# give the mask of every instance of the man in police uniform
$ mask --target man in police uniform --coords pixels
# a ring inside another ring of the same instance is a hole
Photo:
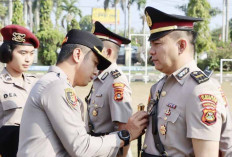
[[[15,157],[17,152],[18,147],[19,133],[19,126],[21,122],[22,113],[24,108],[25,103],[32,86],[37,79],[34,75],[26,74],[25,73],[33,62],[35,48],[39,48],[39,42],[35,35],[27,29],[21,26],[17,25],[9,25],[1,29],[1,33],[3,37],[3,43],[0,47],[0,62],[7,64],[6,65],[0,74],[0,154],[4,157]]]
[[[115,156],[118,151],[119,147],[129,144],[129,141],[133,140],[141,134],[142,130],[147,126],[147,114],[144,112],[138,112],[131,117],[125,127],[125,130],[102,137],[93,137],[87,134],[83,120],[83,104],[76,96],[74,88],[76,86],[86,86],[93,78],[97,73],[97,68],[103,70],[110,66],[111,62],[102,56],[102,43],[94,34],[74,29],[69,31],[64,40],[58,57],[56,66],[51,66],[48,73],[41,78],[34,86],[27,101],[23,115],[20,130],[18,157],[45,156],[53,157],[58,156],[71,156],[75,157],[80,156],[86,157],[97,156]]]
[[[98,72],[101,73],[95,78],[89,95],[86,99],[88,105],[87,120],[86,124],[88,132],[93,136],[102,136],[118,130],[123,130],[129,118],[132,114],[131,101],[131,90],[127,79],[116,63],[118,56],[118,54],[121,44],[129,44],[130,40],[120,36],[110,31],[99,22],[97,20],[93,26],[92,33],[96,35],[100,39],[103,41],[104,48],[103,51],[103,56],[110,60],[112,64],[108,68],[103,71]],[[126,156],[129,145],[123,151],[121,150],[118,155],[122,155]]]
[[[193,23],[202,19],[183,16],[167,14],[151,7],[147,7],[145,10],[147,21],[151,34],[149,40],[151,45],[150,54],[156,69],[167,75],[151,87],[148,108],[149,117],[150,122],[146,132],[142,156],[144,157],[169,156],[175,157],[190,156],[201,156],[218,157],[219,151],[222,156],[232,156],[231,149],[232,151],[232,122],[231,117],[225,96],[212,79],[208,78],[197,66],[194,60],[194,48],[196,35],[193,30]]]

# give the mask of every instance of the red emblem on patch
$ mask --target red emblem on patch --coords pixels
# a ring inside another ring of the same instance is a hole
[[[125,84],[121,83],[115,83],[113,84],[114,92],[114,100],[119,101],[123,100],[123,95]]]
[[[202,118],[202,122],[206,124],[206,125],[210,125],[214,124],[217,120],[216,114],[217,112],[215,108],[204,108],[202,112],[203,112]]]

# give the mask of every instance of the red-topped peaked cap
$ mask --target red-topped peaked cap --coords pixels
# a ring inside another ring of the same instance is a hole
[[[110,41],[118,45],[119,46],[121,46],[121,44],[129,44],[131,41],[128,39],[118,35],[112,32],[105,27],[98,21],[96,21],[93,26],[91,32],[97,36],[97,37],[103,41],[106,40]]]
[[[31,45],[38,49],[39,45],[39,41],[35,35],[29,30],[24,27],[23,27],[19,25],[8,25],[1,29],[1,33],[3,37],[3,42],[7,42],[22,45]]]
[[[150,34],[149,41],[157,40],[158,39],[166,35],[172,31],[176,30],[189,31],[193,30],[194,22],[201,21],[203,20],[200,18],[195,18],[187,16],[176,15],[172,14],[168,14],[154,8],[150,7],[146,7],[145,10],[145,12],[147,23],[150,29]]]

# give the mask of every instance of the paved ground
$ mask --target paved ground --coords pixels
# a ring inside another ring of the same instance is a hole
[[[150,82],[146,84],[143,82],[133,82],[131,83],[132,93],[132,103],[133,111],[136,112],[137,110],[137,105],[140,103],[144,103],[145,105],[147,104],[148,94],[149,96],[149,91],[150,87],[155,83],[151,82]],[[230,105],[232,105],[232,82],[223,82],[222,87],[224,91]],[[76,87],[76,91],[78,96],[83,100],[84,100],[84,98],[88,93],[90,89],[91,85],[90,83],[87,87]],[[134,157],[138,156],[137,155],[137,141],[133,141],[131,145],[132,153]]]

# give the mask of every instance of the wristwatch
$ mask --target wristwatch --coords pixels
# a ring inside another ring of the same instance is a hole
[[[126,130],[122,130],[118,132],[118,135],[120,139],[124,141],[124,146],[127,146],[130,142],[130,133]]]

